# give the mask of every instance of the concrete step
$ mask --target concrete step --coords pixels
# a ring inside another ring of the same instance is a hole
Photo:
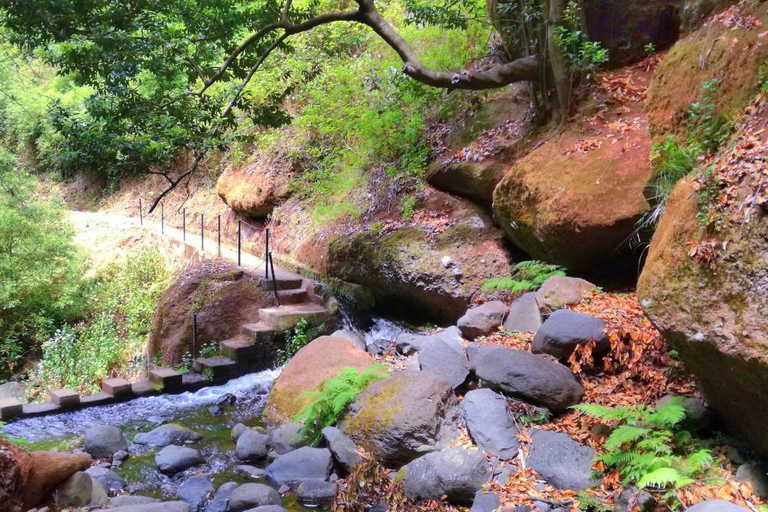
[[[316,304],[298,304],[294,305],[283,305],[278,307],[264,308],[259,311],[261,322],[276,331],[286,331],[294,327],[303,318],[309,323],[316,323],[323,322],[329,319],[331,315],[330,311],[324,307]]]
[[[293,305],[302,303],[307,301],[308,297],[307,293],[305,289],[301,288],[301,289],[284,290],[278,291],[278,295],[281,305]]]
[[[236,362],[230,358],[222,356],[207,358],[197,358],[193,363],[193,370],[198,373],[205,374],[207,369],[212,372],[213,380],[226,380],[238,376],[238,367]]]
[[[243,360],[245,355],[253,351],[254,347],[254,342],[245,336],[240,336],[220,342],[220,351],[222,356],[230,359],[236,362]]]
[[[268,291],[273,291],[276,287],[278,291],[285,290],[292,290],[301,289],[303,285],[303,279],[299,276],[294,276],[289,274],[285,275],[278,274],[275,280],[271,279],[267,279],[263,276],[259,278],[259,285],[264,289]]]

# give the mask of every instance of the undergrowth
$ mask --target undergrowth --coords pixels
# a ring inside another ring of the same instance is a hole
[[[325,329],[325,323],[311,325],[303,318],[301,318],[286,341],[284,348],[278,349],[276,362],[280,366],[287,363],[296,353],[313,340]]]
[[[561,266],[550,264],[535,260],[530,260],[516,264],[510,277],[505,277],[493,278],[486,281],[482,288],[484,292],[501,291],[508,291],[512,293],[519,293],[539,289],[547,279],[556,276],[566,276],[565,269]]]
[[[318,390],[304,394],[313,400],[303,408],[296,417],[296,421],[303,424],[299,435],[305,437],[311,445],[316,445],[322,440],[322,429],[335,424],[339,421],[347,406],[353,402],[358,394],[365,390],[369,385],[377,381],[385,379],[388,375],[389,367],[383,363],[366,368],[361,374],[356,368],[346,367],[340,369],[335,378],[323,380]]]
[[[640,488],[650,487],[667,491],[663,498],[676,502],[674,490],[693,483],[705,475],[713,460],[709,450],[700,448],[689,432],[681,429],[680,424],[685,418],[685,410],[680,397],[675,397],[667,405],[658,408],[642,406],[612,408],[594,404],[580,404],[573,407],[591,417],[616,424],[604,445],[605,451],[596,457],[596,461],[604,466],[605,472],[618,471],[624,485],[635,485]]]

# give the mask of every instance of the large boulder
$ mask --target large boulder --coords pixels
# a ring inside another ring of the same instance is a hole
[[[526,466],[534,470],[551,485],[559,489],[579,491],[586,489],[596,483],[591,476],[591,469],[597,452],[591,448],[581,445],[566,434],[552,431],[540,430],[532,430],[531,435],[531,447],[526,462]]]
[[[246,274],[234,264],[221,262],[204,262],[184,272],[174,280],[159,300],[153,321],[148,344],[149,353],[162,355],[163,364],[173,366],[180,363],[183,353],[191,351],[193,321],[191,311],[197,311],[197,333],[200,340],[224,340],[239,335],[241,326],[259,317],[259,309],[275,305],[274,295],[262,289],[255,278]],[[280,345],[276,342],[261,347],[264,361],[263,369],[271,367]]]
[[[724,9],[731,5],[739,2],[739,0],[683,0],[680,14],[681,22],[681,26],[684,31],[689,32],[696,29],[713,13]]]
[[[183,501],[170,501],[166,502],[147,503],[132,505],[127,505],[106,509],[99,509],[93,512],[192,512],[189,504]]]
[[[122,433],[117,427],[109,425],[98,425],[88,429],[85,433],[84,438],[84,445],[85,451],[95,458],[111,458],[117,451],[127,450],[127,443]]]
[[[651,146],[642,94],[635,94],[619,100],[611,99],[611,93],[598,88],[594,94],[596,102],[607,102],[608,107],[601,113],[607,124],[599,134],[590,123],[594,101],[586,101],[580,112],[529,153],[512,164],[494,192],[493,205],[494,218],[510,240],[534,259],[560,264],[575,272],[587,271],[630,250],[628,243],[638,221],[650,207],[643,193],[652,173],[650,162]],[[648,74],[634,73],[637,78],[632,86],[640,88],[646,84]]]
[[[459,434],[457,426],[461,413],[451,385],[447,381],[428,372],[406,370],[394,373],[390,378],[375,383],[362,393],[350,407],[348,415],[340,427],[356,442],[380,459],[387,466],[398,467],[426,453],[442,449],[458,438]]]
[[[607,325],[603,320],[568,310],[558,310],[551,314],[538,331],[534,338],[531,347],[533,353],[542,353],[551,355],[561,360],[567,360],[578,346],[592,341],[596,343],[594,353],[597,355],[606,353],[610,348],[610,342],[606,333]]]
[[[597,288],[595,285],[583,279],[563,276],[553,276],[545,281],[541,287],[536,293],[536,302],[544,311],[552,311],[579,304],[583,298],[593,290]]]
[[[322,431],[322,435],[339,466],[345,471],[349,472],[356,465],[364,459],[359,455],[357,445],[346,435],[342,431],[335,427],[325,427]]]
[[[126,481],[121,477],[111,470],[103,467],[95,466],[84,471],[94,480],[98,482],[106,491],[121,490],[126,487]]]
[[[168,423],[160,426],[147,433],[138,433],[134,439],[134,443],[142,445],[146,445],[161,448],[173,444],[180,445],[198,441],[203,437],[198,433],[186,427]]]
[[[252,429],[248,429],[238,437],[236,447],[235,454],[238,459],[245,461],[256,461],[264,459],[267,455],[268,451],[268,446],[270,438],[267,435]]]
[[[687,512],[748,512],[748,509],[724,500],[710,500],[695,505],[687,509]]]
[[[509,396],[523,400],[532,404],[547,407],[555,411],[561,411],[580,402],[584,394],[584,389],[573,374],[567,367],[526,351],[516,350],[500,346],[488,346],[470,345],[467,351],[471,365],[477,376],[492,388]]]
[[[233,210],[248,217],[265,218],[282,202],[291,195],[290,182],[297,172],[289,158],[270,154],[258,153],[255,159],[243,166],[232,165],[226,168],[217,181],[216,190],[221,199]]]
[[[398,473],[397,479],[402,481],[403,489],[408,496],[414,499],[429,499],[440,500],[444,495],[449,502],[467,506],[471,505],[477,492],[490,478],[490,467],[482,452],[461,447],[454,447],[442,451],[427,454],[411,462],[402,468]]]
[[[367,353],[352,345],[346,339],[324,336],[313,341],[301,349],[289,362],[273,386],[265,407],[264,416],[269,423],[277,425],[293,422],[295,417],[310,400],[304,393],[316,390],[324,380],[335,377],[340,368],[351,367],[363,370],[374,364],[373,358]]]
[[[470,435],[480,449],[503,460],[512,460],[518,455],[520,445],[517,437],[518,431],[507,408],[507,400],[501,395],[489,389],[478,389],[468,392],[465,396],[462,405],[466,425]]]
[[[507,309],[504,303],[499,301],[491,301],[482,305],[470,309],[459,319],[457,324],[464,337],[470,340],[496,332],[501,325],[507,313]]]
[[[215,489],[209,477],[201,475],[196,475],[184,480],[178,489],[177,494],[180,499],[188,503],[192,509],[196,511],[201,509],[214,494]]]
[[[86,506],[90,503],[93,492],[93,481],[90,476],[83,472],[78,471],[72,475],[59,485],[56,490],[57,502],[65,506],[77,508]]]
[[[307,438],[300,434],[302,425],[295,423],[281,425],[269,431],[269,444],[271,450],[280,455],[287,453],[307,445]]]
[[[330,477],[333,467],[333,459],[331,451],[325,448],[302,447],[280,457],[266,468],[264,477],[279,486],[286,484],[291,485],[298,484],[307,480],[326,480]]]
[[[460,337],[453,337],[446,335],[433,337],[424,344],[418,354],[418,360],[421,369],[432,373],[448,381],[454,389],[462,385],[466,380],[469,374],[469,365],[462,342]]]
[[[159,471],[163,473],[171,476],[197,465],[205,463],[205,460],[197,450],[191,448],[172,445],[168,445],[155,455],[155,461]]]
[[[229,499],[229,506],[228,510],[231,512],[241,512],[258,507],[270,505],[279,505],[283,502],[278,492],[267,485],[255,483],[248,483],[235,488],[231,493]]]

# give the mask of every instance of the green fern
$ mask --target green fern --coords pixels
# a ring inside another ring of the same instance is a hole
[[[516,264],[510,277],[493,278],[485,282],[483,286],[483,291],[488,292],[504,290],[513,293],[520,293],[537,289],[541,287],[545,281],[551,277],[558,276],[565,276],[565,269],[557,265],[548,264],[540,261],[533,260],[531,261],[526,261]]]
[[[681,397],[675,397],[665,406],[657,408],[643,406],[611,408],[594,404],[581,404],[572,407],[596,419],[615,423],[615,427],[604,443],[605,452],[598,455],[595,460],[603,463],[607,471],[618,470],[625,484],[634,484],[641,488],[650,487],[669,490],[665,497],[674,500],[672,490],[688,484],[703,475],[713,462],[710,451],[705,449],[698,450],[691,434],[678,428],[685,418],[685,411]]]
[[[374,382],[385,379],[388,375],[388,365],[378,364],[368,368],[360,374],[356,368],[346,367],[339,369],[335,378],[323,380],[317,391],[307,392],[303,396],[312,399],[299,413],[294,420],[303,424],[299,434],[300,437],[306,437],[311,445],[317,445],[322,438],[322,428],[336,424],[344,412],[347,406],[355,400],[356,396]]]

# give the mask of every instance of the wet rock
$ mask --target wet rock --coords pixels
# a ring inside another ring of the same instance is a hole
[[[238,459],[245,461],[255,461],[260,460],[266,457],[268,452],[269,436],[252,429],[248,429],[240,435],[237,441],[235,454]]]
[[[555,276],[546,280],[542,286],[536,293],[537,302],[540,308],[547,311],[553,311],[565,308],[572,305],[576,305],[589,293],[597,287],[593,284],[583,279],[561,276]]]
[[[242,512],[257,507],[268,505],[280,505],[282,502],[281,498],[277,491],[267,485],[254,483],[249,483],[240,486],[233,490],[229,499],[229,512]]]
[[[135,444],[146,445],[156,447],[165,447],[171,445],[179,445],[199,441],[202,437],[201,435],[188,428],[172,424],[166,424],[160,426],[149,432],[137,434],[134,440]]]
[[[191,448],[172,445],[168,445],[155,455],[155,461],[158,468],[163,474],[173,475],[194,466],[205,463],[205,459],[200,454],[197,450]]]
[[[282,506],[276,505],[266,505],[264,506],[258,507],[251,509],[245,512],[287,512]]]
[[[206,512],[227,512],[229,507],[229,502],[232,492],[240,485],[234,482],[228,482],[223,484],[217,489],[213,498],[209,504]]]
[[[508,315],[503,325],[504,329],[509,332],[529,332],[536,333],[542,324],[542,319],[535,292],[529,292],[516,299],[510,306]]]
[[[393,341],[389,339],[383,338],[377,338],[371,342],[370,346],[367,347],[370,352],[375,355],[382,355],[388,352],[392,352],[395,345]]]
[[[129,455],[128,451],[124,450],[120,450],[113,455],[113,464],[116,462],[121,462],[125,460],[129,457]]]
[[[408,333],[401,333],[396,337],[395,342],[397,350],[399,353],[407,356],[415,354],[419,351],[424,343],[432,338],[431,336]]]
[[[331,336],[347,340],[351,344],[360,350],[367,351],[367,347],[365,337],[359,333],[350,330],[342,329],[334,332]]]
[[[610,344],[606,330],[607,326],[605,322],[597,318],[564,309],[554,311],[537,332],[531,346],[532,352],[538,354],[549,354],[563,361],[568,359],[578,346],[594,340],[596,344],[594,354],[599,355],[606,353],[610,348]]]
[[[479,306],[468,310],[463,317],[459,319],[457,324],[462,334],[466,339],[473,340],[478,337],[495,333],[502,324],[507,313],[507,309],[504,303],[499,301],[491,301]]]
[[[122,433],[117,427],[106,425],[100,425],[89,428],[86,432],[84,442],[85,451],[95,458],[112,458],[115,453],[119,451],[123,451],[127,449],[127,443]]]
[[[439,499],[445,495],[450,503],[468,506],[471,505],[475,495],[482,485],[486,483],[490,476],[490,468],[482,452],[458,447],[454,447],[446,450],[425,455],[409,463],[397,473],[402,482],[405,493],[410,497],[416,499]]]
[[[750,512],[745,508],[723,500],[711,500],[700,503],[688,508],[686,512]]]
[[[421,369],[432,373],[448,381],[454,389],[462,385],[466,380],[469,374],[469,365],[460,336],[445,332],[433,337],[424,343],[418,354],[418,358]]]
[[[449,382],[429,372],[416,372],[408,370],[393,373],[390,378],[374,383],[361,393],[349,408],[349,413],[339,427],[357,443],[376,456],[388,467],[399,467],[426,453],[444,448],[459,437],[457,426],[461,413],[456,398]]]
[[[58,503],[65,506],[78,507],[82,507],[88,505],[91,501],[93,490],[93,482],[90,476],[83,472],[79,471],[72,475],[58,486],[56,493]]]
[[[316,480],[309,480],[301,483],[297,490],[297,497],[301,502],[313,505],[317,505],[334,501],[336,494],[337,487],[335,483]]]
[[[467,350],[470,363],[478,377],[494,389],[512,397],[518,398],[533,404],[547,407],[555,411],[561,411],[581,401],[584,394],[583,388],[571,371],[565,366],[547,360],[540,356],[523,351],[510,349],[499,346],[483,346],[471,345]]]
[[[595,484],[591,477],[591,467],[597,454],[594,449],[581,445],[567,434],[542,430],[531,430],[531,436],[532,442],[526,463],[527,467],[533,469],[548,483],[559,489],[581,491]]]
[[[501,506],[500,497],[497,493],[491,492],[486,493],[481,490],[478,490],[474,498],[470,512],[494,512]]]
[[[741,465],[738,469],[736,475],[736,480],[740,482],[747,482],[751,483],[754,490],[755,495],[761,498],[768,498],[768,462],[751,462]]]
[[[167,502],[159,502],[131,505],[127,505],[109,509],[100,509],[96,512],[191,512],[190,506],[186,502],[180,501],[169,501]]]
[[[330,450],[322,448],[303,447],[282,456],[266,468],[265,473],[266,478],[278,485],[286,484],[291,485],[307,480],[327,480],[332,472],[333,460]]]
[[[362,371],[375,363],[373,358],[367,353],[352,346],[344,339],[325,336],[313,341],[299,351],[289,362],[274,384],[265,407],[264,416],[269,423],[276,425],[294,422],[294,418],[311,399],[306,396],[304,392],[315,391],[324,380],[335,377],[339,369],[350,366]]]
[[[220,398],[216,400],[216,404],[219,405],[234,405],[237,401],[237,397],[233,394],[232,393],[223,394]]]
[[[253,466],[245,465],[239,465],[235,467],[235,473],[241,476],[254,479],[262,477],[264,474],[264,470]]]
[[[214,494],[214,488],[209,478],[205,476],[199,475],[185,479],[177,491],[178,498],[188,503],[193,510],[201,510],[203,506]]]
[[[618,512],[630,512],[639,508],[639,512],[653,512],[656,508],[657,503],[653,496],[646,491],[641,491],[635,487],[627,487],[622,492],[615,500],[615,506]]]
[[[237,423],[233,428],[231,434],[233,441],[237,441],[244,431],[245,432],[248,428],[248,427],[241,423]]]
[[[346,435],[342,431],[335,427],[327,427],[322,430],[322,434],[334,458],[343,469],[348,472],[363,459],[359,456],[357,445]]]
[[[99,467],[91,467],[84,472],[97,482],[107,491],[120,490],[124,489],[126,485],[126,481],[110,469]]]
[[[294,423],[289,423],[272,429],[269,433],[269,444],[271,449],[281,455],[297,449],[307,445],[307,439],[300,435],[301,425]]]
[[[144,496],[124,495],[118,495],[110,499],[109,504],[114,508],[159,503],[160,500]]]
[[[695,397],[677,397],[682,400],[682,404],[685,410],[686,417],[681,423],[681,427],[686,430],[693,433],[698,433],[710,427],[714,419],[712,413],[703,399]],[[655,407],[660,408],[668,405],[675,395],[666,395],[656,402]]]
[[[510,460],[516,457],[519,451],[519,443],[516,436],[518,432],[507,409],[507,400],[501,395],[496,393],[489,389],[480,389],[467,392],[461,405],[464,412],[465,422],[470,435],[479,448],[485,452],[497,456],[502,460]]]

